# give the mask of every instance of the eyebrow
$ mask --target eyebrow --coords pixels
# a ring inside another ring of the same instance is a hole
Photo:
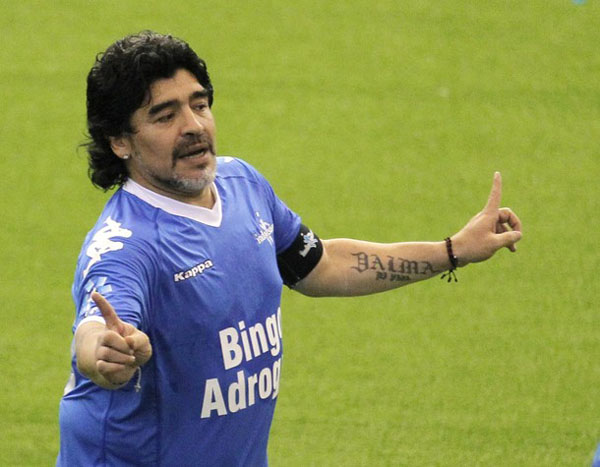
[[[149,109],[148,114],[149,116],[153,116],[159,113],[164,109],[178,105],[178,101],[175,99],[170,100],[156,104]],[[191,99],[195,99],[207,97],[209,96],[209,92],[204,89],[193,92],[190,96]]]

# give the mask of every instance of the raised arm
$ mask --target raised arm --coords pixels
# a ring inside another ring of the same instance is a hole
[[[346,239],[323,240],[324,253],[320,261],[310,274],[296,285],[296,290],[309,296],[349,296],[370,294],[388,290],[429,278],[452,268],[446,242],[414,242],[385,244]],[[520,219],[508,208],[500,208],[502,185],[500,173],[496,171],[490,195],[484,209],[471,219],[464,228],[451,237],[452,250],[458,261],[457,266],[462,267],[470,263],[483,261],[491,257],[499,249],[505,247],[512,251],[516,251],[515,244],[522,236]]]
[[[95,321],[83,322],[77,329],[75,335],[75,347],[78,370],[85,376],[100,386],[109,389],[117,389],[125,385],[132,377],[138,368],[146,363],[152,355],[152,348],[148,336],[130,324],[121,321],[112,306],[101,294],[94,292],[92,298],[101,312],[106,324]]]

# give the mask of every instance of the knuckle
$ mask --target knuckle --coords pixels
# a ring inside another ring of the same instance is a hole
[[[96,352],[96,358],[101,361],[105,361],[107,358],[108,357],[107,352],[108,349],[105,347],[99,347]]]
[[[99,360],[96,366],[99,373],[103,375],[110,374],[110,366],[103,360]]]

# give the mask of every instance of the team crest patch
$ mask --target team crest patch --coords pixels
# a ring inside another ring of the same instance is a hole
[[[259,219],[259,231],[254,234],[258,244],[262,244],[266,239],[272,246],[273,242],[274,244],[272,236],[274,229],[274,225],[267,222],[262,219],[259,212],[256,212],[256,215]]]
[[[299,253],[302,257],[306,257],[309,252],[312,248],[317,248],[318,240],[312,231],[313,230],[309,230],[309,232],[303,235],[303,239],[304,247]]]

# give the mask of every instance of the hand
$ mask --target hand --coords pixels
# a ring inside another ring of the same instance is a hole
[[[471,219],[464,228],[452,237],[453,250],[459,261],[459,266],[463,266],[469,263],[487,260],[500,248],[505,247],[514,253],[516,249],[516,243],[522,238],[521,222],[515,213],[509,208],[500,208],[502,188],[502,181],[500,173],[495,172],[492,188],[486,205],[483,210]]]
[[[152,355],[152,348],[147,335],[130,324],[120,320],[113,307],[101,294],[94,292],[91,296],[103,315],[107,328],[98,337],[95,351],[96,363],[96,368],[99,374],[112,385],[119,386],[128,382],[138,368],[146,363]]]

